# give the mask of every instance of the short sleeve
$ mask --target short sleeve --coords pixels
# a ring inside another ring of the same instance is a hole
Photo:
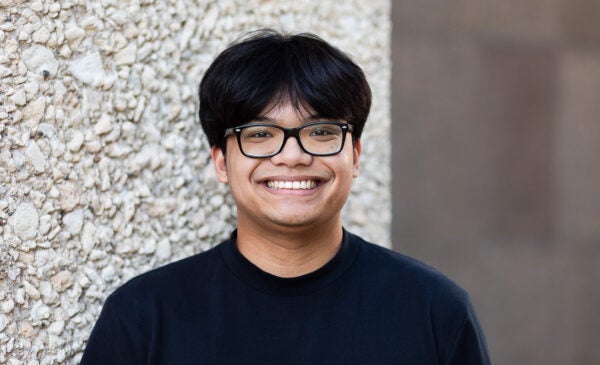
[[[487,345],[485,337],[471,304],[467,302],[467,309],[466,316],[463,320],[457,331],[447,358],[444,364],[449,365],[491,365],[489,357]]]

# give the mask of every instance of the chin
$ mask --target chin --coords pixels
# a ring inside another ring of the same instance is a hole
[[[295,228],[308,227],[312,226],[316,221],[312,220],[308,220],[288,219],[276,219],[272,220],[272,222],[277,225],[283,227]]]
[[[318,217],[311,217],[294,214],[295,215],[271,215],[269,218],[270,221],[276,225],[280,226],[291,227],[296,227],[309,226],[319,221]]]
[[[335,220],[335,217],[311,216],[301,216],[295,215],[293,216],[272,216],[270,220],[276,225],[281,227],[294,228],[303,228],[322,227],[325,225],[330,225],[333,220]]]

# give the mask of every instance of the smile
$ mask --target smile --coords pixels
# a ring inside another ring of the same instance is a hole
[[[266,184],[269,188],[276,189],[306,190],[313,189],[317,186],[317,182],[314,180],[290,181],[279,181],[269,180]]]

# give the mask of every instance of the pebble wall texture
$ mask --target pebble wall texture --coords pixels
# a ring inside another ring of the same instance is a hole
[[[169,262],[206,250],[227,237],[235,222],[235,210],[226,187],[214,179],[207,142],[197,120],[197,86],[205,69],[220,50],[246,31],[262,27],[317,33],[351,55],[364,68],[374,92],[374,106],[364,134],[361,172],[345,210],[345,226],[352,231],[380,244],[389,245],[390,206],[389,97],[390,62],[389,58],[390,4],[388,0],[319,1],[177,0],[77,0],[43,1],[0,0],[0,299],[0,364],[77,364],[106,295],[133,276]]]

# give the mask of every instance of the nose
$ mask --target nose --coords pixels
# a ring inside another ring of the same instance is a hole
[[[291,136],[284,142],[282,150],[276,155],[270,158],[274,164],[284,164],[289,166],[302,165],[309,165],[312,161],[312,156],[304,151],[300,145],[297,137]]]

